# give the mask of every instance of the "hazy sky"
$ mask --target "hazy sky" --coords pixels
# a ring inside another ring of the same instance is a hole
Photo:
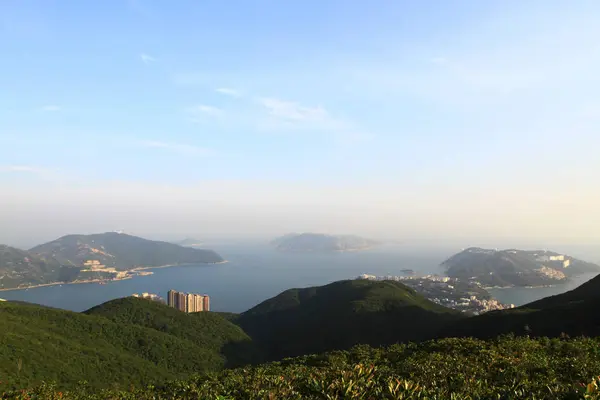
[[[483,242],[600,243],[600,2],[595,0],[419,1],[278,0],[262,1],[38,0],[0,0],[0,243],[14,244],[47,239],[69,233],[87,233],[118,229],[142,235],[253,236],[262,237],[294,231],[353,233],[379,238],[451,240],[466,246]]]

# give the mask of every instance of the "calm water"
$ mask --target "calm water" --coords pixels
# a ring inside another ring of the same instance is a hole
[[[597,273],[587,273],[573,278],[567,283],[551,287],[541,288],[520,288],[492,289],[488,290],[493,297],[504,303],[512,303],[518,306],[546,297],[560,294],[573,289],[593,278],[599,274]]]
[[[155,293],[165,297],[168,290],[172,289],[189,292],[204,293],[211,296],[211,309],[215,311],[242,312],[288,288],[320,285],[339,280],[353,278],[364,273],[378,275],[402,275],[401,269],[412,269],[419,274],[442,273],[439,264],[457,251],[453,249],[432,249],[410,250],[398,245],[383,246],[366,252],[322,254],[293,254],[277,252],[267,245],[210,245],[230,262],[218,265],[201,265],[155,269],[153,275],[138,277],[128,280],[109,283],[105,285],[93,284],[80,284],[44,287],[33,289],[0,292],[0,298],[26,301],[76,311],[82,311],[109,300],[143,292]],[[501,300],[517,304],[560,292],[568,288],[545,288],[541,289],[520,289],[512,295],[507,289],[494,294]]]

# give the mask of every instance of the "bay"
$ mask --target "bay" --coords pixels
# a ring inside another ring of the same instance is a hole
[[[319,285],[345,279],[352,279],[362,274],[383,275],[403,275],[402,269],[413,269],[417,275],[434,274],[444,274],[439,264],[459,250],[447,248],[410,248],[400,245],[385,245],[367,251],[338,253],[286,253],[277,251],[267,244],[247,243],[217,243],[208,245],[229,261],[225,264],[180,266],[151,270],[154,274],[101,285],[97,283],[79,284],[69,284],[0,292],[0,298],[23,301],[76,311],[83,311],[104,302],[136,293],[148,292],[157,294],[165,298],[169,289],[187,292],[207,294],[211,297],[211,311],[242,312],[286,289]],[[548,288],[527,289],[519,288],[493,290],[489,291],[501,301],[518,305],[572,289],[593,276],[589,274],[577,278],[567,284]]]
[[[501,302],[509,304],[511,303],[519,306],[541,299],[545,297],[557,295],[574,289],[598,275],[598,272],[592,273],[585,273],[572,278],[566,283],[547,287],[531,288],[516,287],[512,288],[488,289],[488,292],[495,298]]]

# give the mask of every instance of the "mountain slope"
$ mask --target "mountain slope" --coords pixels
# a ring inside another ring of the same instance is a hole
[[[251,361],[251,357],[254,350],[250,338],[241,328],[217,313],[208,312],[190,313],[185,313],[157,302],[131,297],[127,297],[110,301],[102,304],[84,312],[85,314],[107,318],[116,323],[133,324],[153,329],[157,331],[167,333],[190,341],[204,349],[208,349],[217,353],[222,352],[226,357],[228,366],[243,364]]]
[[[319,252],[352,251],[368,249],[378,244],[378,242],[353,235],[331,235],[311,233],[304,233],[300,234],[288,234],[273,240],[271,244],[281,251],[298,252]]]
[[[494,337],[501,334],[512,333],[519,335],[524,335],[558,337],[564,333],[571,336],[600,336],[600,315],[597,311],[600,307],[600,275],[575,289],[565,293],[545,298],[514,309],[491,312],[461,321],[441,330],[440,336],[471,336],[483,338]]]
[[[63,387],[73,386],[81,380],[87,380],[93,387],[104,387],[116,385],[137,385],[184,377],[191,374],[219,370],[225,366],[226,360],[221,351],[229,342],[236,343],[247,339],[238,329],[222,318],[185,324],[182,317],[168,320],[169,328],[162,331],[148,322],[142,323],[140,316],[144,314],[150,315],[157,312],[155,304],[147,300],[135,299],[129,305],[136,310],[134,319],[124,317],[128,312],[118,312],[113,315],[113,320],[106,318],[111,313],[90,310],[89,315],[31,305],[0,301],[0,376],[3,382],[21,387],[38,383],[43,380],[58,380]],[[189,328],[195,329],[205,337],[197,339]],[[193,316],[180,313],[191,321],[196,320]],[[112,308],[109,303],[104,310]]]
[[[223,260],[217,253],[211,250],[204,250],[184,247],[171,243],[149,240],[121,233],[109,232],[109,233],[86,235],[68,235],[51,242],[34,247],[29,251],[40,256],[51,257],[66,265],[70,265],[83,268],[85,261],[98,261],[101,266],[123,270],[143,266],[148,267],[175,264],[211,263],[223,262]]]
[[[447,276],[464,280],[475,280],[485,286],[535,286],[559,283],[575,275],[585,272],[600,272],[600,266],[565,255],[546,251],[527,251],[511,249],[501,251],[477,248],[469,248],[451,257],[441,265],[446,268]]]
[[[70,280],[72,276],[76,276],[78,271],[71,268],[63,268],[58,261],[50,257],[45,257],[34,254],[30,252],[3,245],[0,245],[0,289],[5,288],[13,288],[21,285],[26,286],[36,285],[65,280]]]
[[[463,317],[459,313],[428,301],[413,290],[398,282],[354,280],[335,282],[325,286],[287,290],[243,313],[235,320],[252,338],[262,350],[267,360],[337,349],[344,349],[359,343],[363,344],[380,345],[410,340],[422,340],[445,323]]]

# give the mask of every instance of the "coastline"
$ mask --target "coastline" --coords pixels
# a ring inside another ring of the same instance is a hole
[[[67,285],[91,283],[107,283],[121,281],[131,279],[138,276],[150,275],[152,272],[144,274],[138,274],[135,272],[147,271],[145,270],[167,268],[181,266],[199,265],[197,264],[171,264],[156,266],[139,267],[129,270],[117,271],[123,273],[127,273],[128,275],[118,278],[107,279],[103,278],[66,282],[56,282],[34,285],[14,287],[15,288],[0,288],[0,292],[8,291],[33,289],[43,287],[62,285]],[[228,263],[228,260],[222,260],[222,261],[211,263],[201,263],[207,265],[215,265]]]

